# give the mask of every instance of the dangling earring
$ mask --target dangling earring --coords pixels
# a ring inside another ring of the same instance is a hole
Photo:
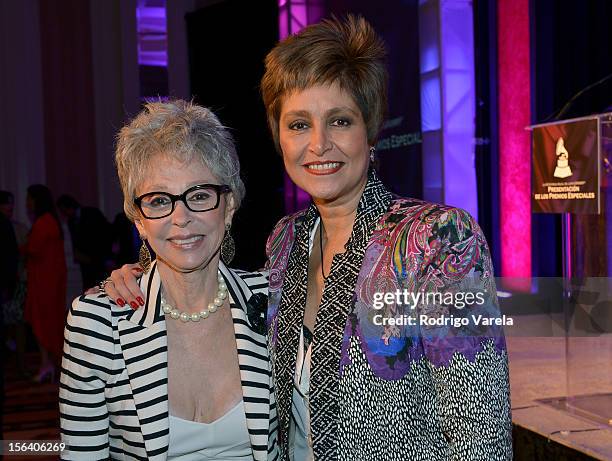
[[[370,162],[372,162],[372,164],[375,160],[375,150],[376,150],[374,146],[371,146],[369,150],[370,154],[369,153],[370,158]]]
[[[225,228],[225,232],[221,246],[221,259],[225,265],[229,265],[233,259],[235,254],[235,244],[233,239],[230,233],[231,224],[226,224]]]
[[[145,274],[149,271],[151,264],[151,255],[148,248],[146,243],[146,239],[142,238],[142,244],[139,251],[139,264],[141,268]]]

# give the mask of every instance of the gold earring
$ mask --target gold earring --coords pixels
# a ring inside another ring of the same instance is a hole
[[[141,237],[142,239],[142,244],[139,251],[139,264],[141,268],[145,274],[149,271],[151,264],[152,260],[151,259],[151,255],[147,246],[145,239]]]
[[[231,224],[226,224],[225,229],[225,233],[222,241],[221,248],[221,259],[225,265],[229,265],[233,259],[235,254],[235,244],[233,239],[230,233]]]

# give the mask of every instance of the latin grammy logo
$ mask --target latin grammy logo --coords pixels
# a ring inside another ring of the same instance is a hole
[[[569,154],[567,150],[564,145],[564,139],[560,136],[556,144],[556,150],[557,162],[555,170],[553,176],[557,178],[566,178],[572,175],[572,172],[568,162]]]

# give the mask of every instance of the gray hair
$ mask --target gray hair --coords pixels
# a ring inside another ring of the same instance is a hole
[[[238,208],[245,194],[245,188],[240,176],[240,166],[233,139],[229,131],[210,110],[196,104],[182,100],[173,100],[166,102],[149,102],[139,114],[120,130],[117,137],[115,160],[119,178],[124,197],[124,209],[128,217],[133,221],[139,218],[139,212],[133,201],[135,197],[136,189],[143,181],[152,165],[151,160],[160,154],[177,160],[185,164],[197,160],[207,167],[220,182],[231,187],[236,207]]]

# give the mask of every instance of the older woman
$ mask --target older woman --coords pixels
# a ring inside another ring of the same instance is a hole
[[[142,248],[144,272],[138,283],[144,295],[128,305],[120,299],[116,305],[105,294],[84,296],[74,301],[66,327],[60,393],[61,435],[67,446],[63,459],[93,459],[260,460],[276,458],[275,413],[265,338],[265,327],[260,318],[266,308],[257,309],[255,293],[265,290],[267,283],[263,274],[230,270],[220,260],[220,254],[231,253],[228,228],[245,192],[231,135],[210,111],[185,101],[151,103],[119,133],[116,157],[118,173],[124,196],[124,209],[157,256],[154,262],[147,261],[148,249]]]
[[[493,323],[499,315],[489,251],[478,224],[464,210],[417,200],[392,197],[372,168],[375,142],[383,120],[386,103],[386,77],[384,45],[366,21],[350,17],[346,21],[330,20],[309,27],[279,43],[268,55],[261,88],[271,130],[290,178],[313,198],[310,208],[279,221],[267,243],[269,278],[268,338],[277,394],[281,459],[288,460],[507,460],[512,458],[508,368],[503,332]],[[129,266],[113,274],[117,289],[131,299]],[[481,318],[494,319],[488,327]]]

